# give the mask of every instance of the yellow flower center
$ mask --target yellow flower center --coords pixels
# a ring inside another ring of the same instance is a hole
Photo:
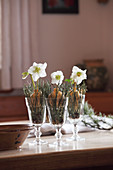
[[[82,73],[81,72],[77,72],[77,76],[80,77]]]
[[[39,67],[35,67],[35,70],[32,72],[36,73],[39,73],[40,69],[41,70]]]
[[[61,76],[60,75],[56,75],[56,80],[60,80]]]

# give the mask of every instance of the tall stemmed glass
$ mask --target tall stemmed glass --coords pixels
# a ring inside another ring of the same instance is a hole
[[[34,125],[35,134],[36,138],[34,142],[33,140],[33,143],[38,145],[48,143],[45,141],[41,140],[40,136],[41,136],[42,133],[41,133],[40,129],[43,123],[45,122],[46,118],[46,107],[45,98],[43,97],[37,96],[38,95],[34,96],[28,97],[25,98],[26,102],[26,104],[28,111],[29,118],[30,122]]]
[[[29,69],[25,72],[22,73],[22,79],[26,79],[29,75],[31,79],[30,87],[29,85],[24,87],[24,93],[26,97],[26,104],[28,109],[28,113],[30,121],[32,122],[35,128],[35,133],[36,139],[34,143],[39,144],[43,143],[42,142],[40,138],[41,134],[40,129],[41,125],[45,122],[46,114],[46,110],[45,99],[43,97],[44,94],[43,93],[38,86],[39,84],[39,79],[47,76],[45,69],[46,70],[47,65],[46,61],[44,64],[40,63],[33,62],[33,65],[29,67]]]
[[[77,91],[73,92],[75,93],[71,93],[73,94],[69,96],[68,101],[68,108],[67,115],[67,119],[72,125],[73,123],[73,127],[72,131],[73,133],[72,137],[67,139],[68,140],[75,141],[84,140],[84,138],[81,138],[78,134],[78,122],[80,122],[83,114],[84,112],[84,107],[85,95],[81,94]]]
[[[76,140],[81,140],[83,139],[78,136],[78,130],[77,125],[80,120],[81,120],[83,112],[84,108],[83,110],[84,99],[85,95],[83,95],[86,91],[86,87],[84,83],[81,85],[79,84],[81,84],[83,80],[87,79],[86,71],[88,70],[82,70],[76,66],[73,66],[71,76],[70,75],[70,80],[73,85],[72,89],[69,92],[68,97],[69,101],[68,99],[68,106],[67,119],[72,125],[73,123],[73,137],[72,135],[71,140],[78,141]]]
[[[56,135],[55,133],[56,139],[56,143],[55,141],[52,145],[51,143],[50,146],[60,146],[64,145],[64,143],[61,138],[62,138],[61,128],[65,122],[66,120],[66,98],[63,97],[63,95],[60,99],[56,98],[47,98],[47,106],[49,118],[51,124],[54,125],[54,126],[56,130]]]

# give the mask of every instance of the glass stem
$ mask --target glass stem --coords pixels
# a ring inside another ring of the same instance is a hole
[[[78,135],[78,129],[77,124],[74,124],[73,127],[73,137],[76,141],[79,136]]]
[[[59,146],[60,146],[62,134],[61,132],[61,128],[59,127],[57,127],[56,130],[56,134],[55,134],[58,145]]]
[[[40,137],[42,133],[41,134],[40,127],[36,126],[35,129],[36,142],[39,143],[40,141]]]

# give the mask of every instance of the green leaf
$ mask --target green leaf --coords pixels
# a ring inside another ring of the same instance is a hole
[[[65,79],[65,81],[70,83],[73,84],[74,84],[74,80],[72,79]]]
[[[71,82],[73,80],[69,79],[65,79],[66,82]]]

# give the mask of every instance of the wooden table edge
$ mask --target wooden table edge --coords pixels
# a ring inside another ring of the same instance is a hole
[[[78,150],[64,151],[53,152],[47,153],[41,153],[25,155],[16,156],[3,158],[0,158],[0,162],[1,170],[4,169],[8,168],[19,169],[24,169],[31,170],[36,168],[41,170],[44,169],[67,169],[87,167],[105,166],[109,166],[113,165],[113,148],[111,147],[107,148],[102,148],[96,149],[98,148],[92,149],[87,149],[81,150],[83,149]]]

